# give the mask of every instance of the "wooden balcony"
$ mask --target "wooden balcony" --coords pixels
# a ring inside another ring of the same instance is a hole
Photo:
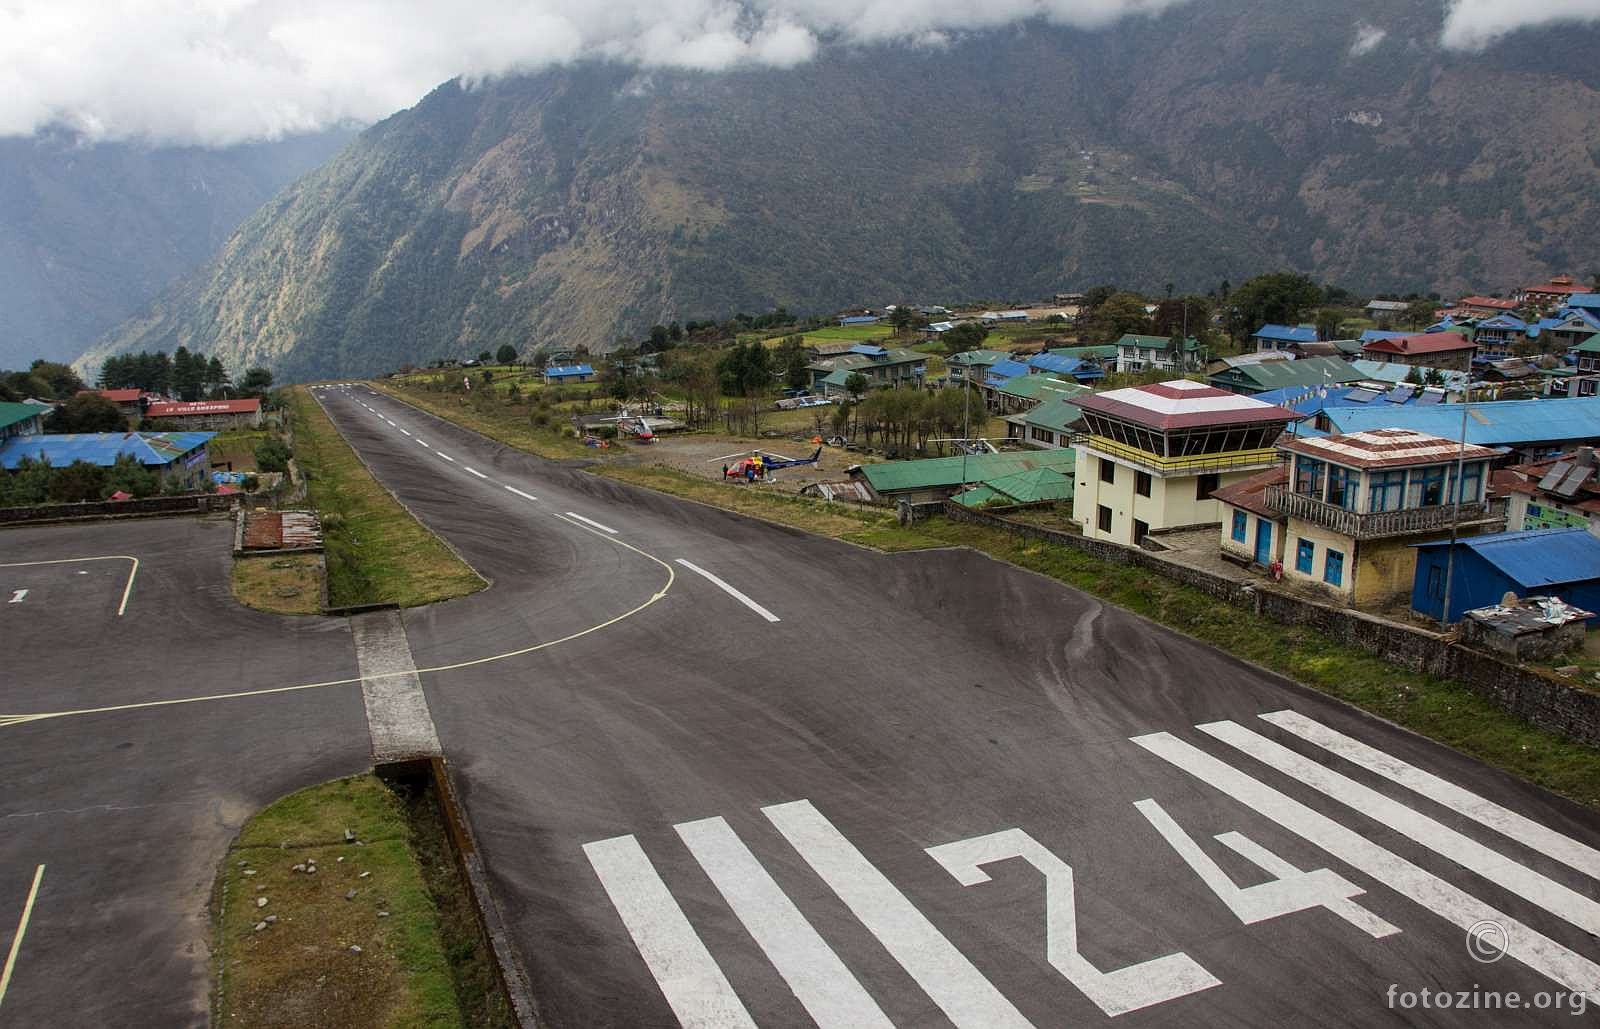
[[[1454,521],[1458,528],[1478,527],[1498,522],[1502,529],[1506,518],[1506,500],[1499,499],[1456,505],[1438,505],[1364,514],[1328,503],[1316,498],[1295,493],[1285,485],[1266,486],[1264,499],[1268,507],[1281,514],[1303,520],[1357,540],[1367,540],[1448,531]]]

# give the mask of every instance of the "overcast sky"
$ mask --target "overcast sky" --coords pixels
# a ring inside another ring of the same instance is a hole
[[[27,135],[49,125],[64,125],[91,138],[217,144],[276,137],[347,121],[370,122],[416,102],[430,88],[453,77],[485,78],[598,55],[640,65],[714,71],[750,63],[788,67],[813,58],[823,37],[866,43],[894,40],[937,46],[951,34],[1037,19],[1088,29],[1178,5],[1185,0],[449,0],[0,0],[0,135]],[[1443,0],[1449,7],[1441,42],[1461,49],[1479,48],[1522,26],[1600,18],[1600,0]],[[1352,22],[1351,49],[1359,54],[1383,39],[1383,25]]]

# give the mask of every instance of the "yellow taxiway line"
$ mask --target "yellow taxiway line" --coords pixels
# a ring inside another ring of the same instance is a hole
[[[40,863],[36,869],[30,890],[27,896],[16,933],[11,944],[6,961],[0,971],[0,1004],[3,1002],[12,977],[24,937],[30,921],[32,912],[46,866]]]
[[[552,512],[554,516],[598,537],[654,562],[667,572],[667,579],[661,588],[643,603],[608,620],[556,639],[501,653],[445,665],[349,678],[217,694],[130,703],[61,711],[0,715],[0,728],[42,720],[230,700],[350,685],[392,677],[448,672],[511,659],[554,647],[601,631],[641,612],[664,598],[676,581],[676,573],[669,563],[628,543],[581,524],[563,515]]]
[[[139,558],[127,555],[107,555],[86,557],[0,564],[0,568],[82,563],[91,561],[112,560],[127,560],[131,562],[131,568],[120,601],[117,613],[118,617],[122,616],[126,609],[136,575],[140,566]]]

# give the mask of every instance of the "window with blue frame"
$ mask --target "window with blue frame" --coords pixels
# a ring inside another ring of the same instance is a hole
[[[1373,513],[1400,510],[1404,500],[1406,474],[1404,470],[1391,470],[1391,471],[1371,473],[1369,480],[1369,512]]]
[[[1407,507],[1412,508],[1445,504],[1445,494],[1447,467],[1442,465],[1412,469],[1407,494]]]
[[[1323,462],[1298,455],[1295,460],[1295,479],[1294,490],[1297,494],[1321,498],[1323,490],[1323,479],[1326,466]]]
[[[1326,583],[1335,586],[1342,586],[1344,556],[1342,552],[1329,549],[1325,551],[1325,561],[1323,578]]]
[[[1360,471],[1336,465],[1329,465],[1328,473],[1327,503],[1350,510],[1356,510],[1360,479]]]
[[[1297,543],[1295,569],[1299,573],[1309,575],[1313,574],[1315,545],[1312,541],[1302,538]]]
[[[1455,492],[1456,502],[1461,503],[1476,503],[1480,498],[1484,466],[1481,462],[1468,463],[1463,467],[1460,479],[1460,489]]]
[[[1235,542],[1246,543],[1247,514],[1243,511],[1234,510],[1232,514],[1231,537]]]

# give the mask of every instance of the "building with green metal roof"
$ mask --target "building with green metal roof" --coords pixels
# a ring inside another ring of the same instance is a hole
[[[1029,506],[1049,503],[1072,502],[1074,482],[1071,476],[1051,468],[1037,468],[987,480],[953,497],[956,502],[971,508],[990,506]]]
[[[1336,386],[1362,381],[1367,377],[1344,358],[1330,357],[1306,357],[1298,360],[1273,360],[1237,364],[1225,367],[1207,377],[1212,386],[1243,395],[1251,395],[1289,387]]]
[[[14,436],[33,435],[41,433],[43,418],[49,414],[51,409],[42,405],[26,403],[0,402],[0,441]]]
[[[946,376],[953,382],[961,382],[970,378],[980,382],[983,377],[982,373],[1001,361],[1009,359],[1011,354],[1001,351],[986,349],[979,349],[957,353],[946,358]]]
[[[1069,449],[1026,452],[1012,452],[888,462],[851,467],[851,478],[866,482],[874,495],[880,502],[893,503],[903,499],[916,504],[937,502],[948,498],[966,484],[979,483],[1041,468],[1048,468],[1070,477],[1075,465],[1075,453]]]
[[[1073,430],[1069,427],[1080,420],[1081,412],[1072,395],[1056,395],[1020,416],[1021,439],[1032,447],[1049,448],[1069,446]]]
[[[1116,341],[1116,372],[1123,373],[1156,370],[1179,372],[1198,370],[1203,364],[1200,343],[1193,337],[1186,338],[1180,347],[1175,348],[1172,340],[1166,337],[1128,333]]]

